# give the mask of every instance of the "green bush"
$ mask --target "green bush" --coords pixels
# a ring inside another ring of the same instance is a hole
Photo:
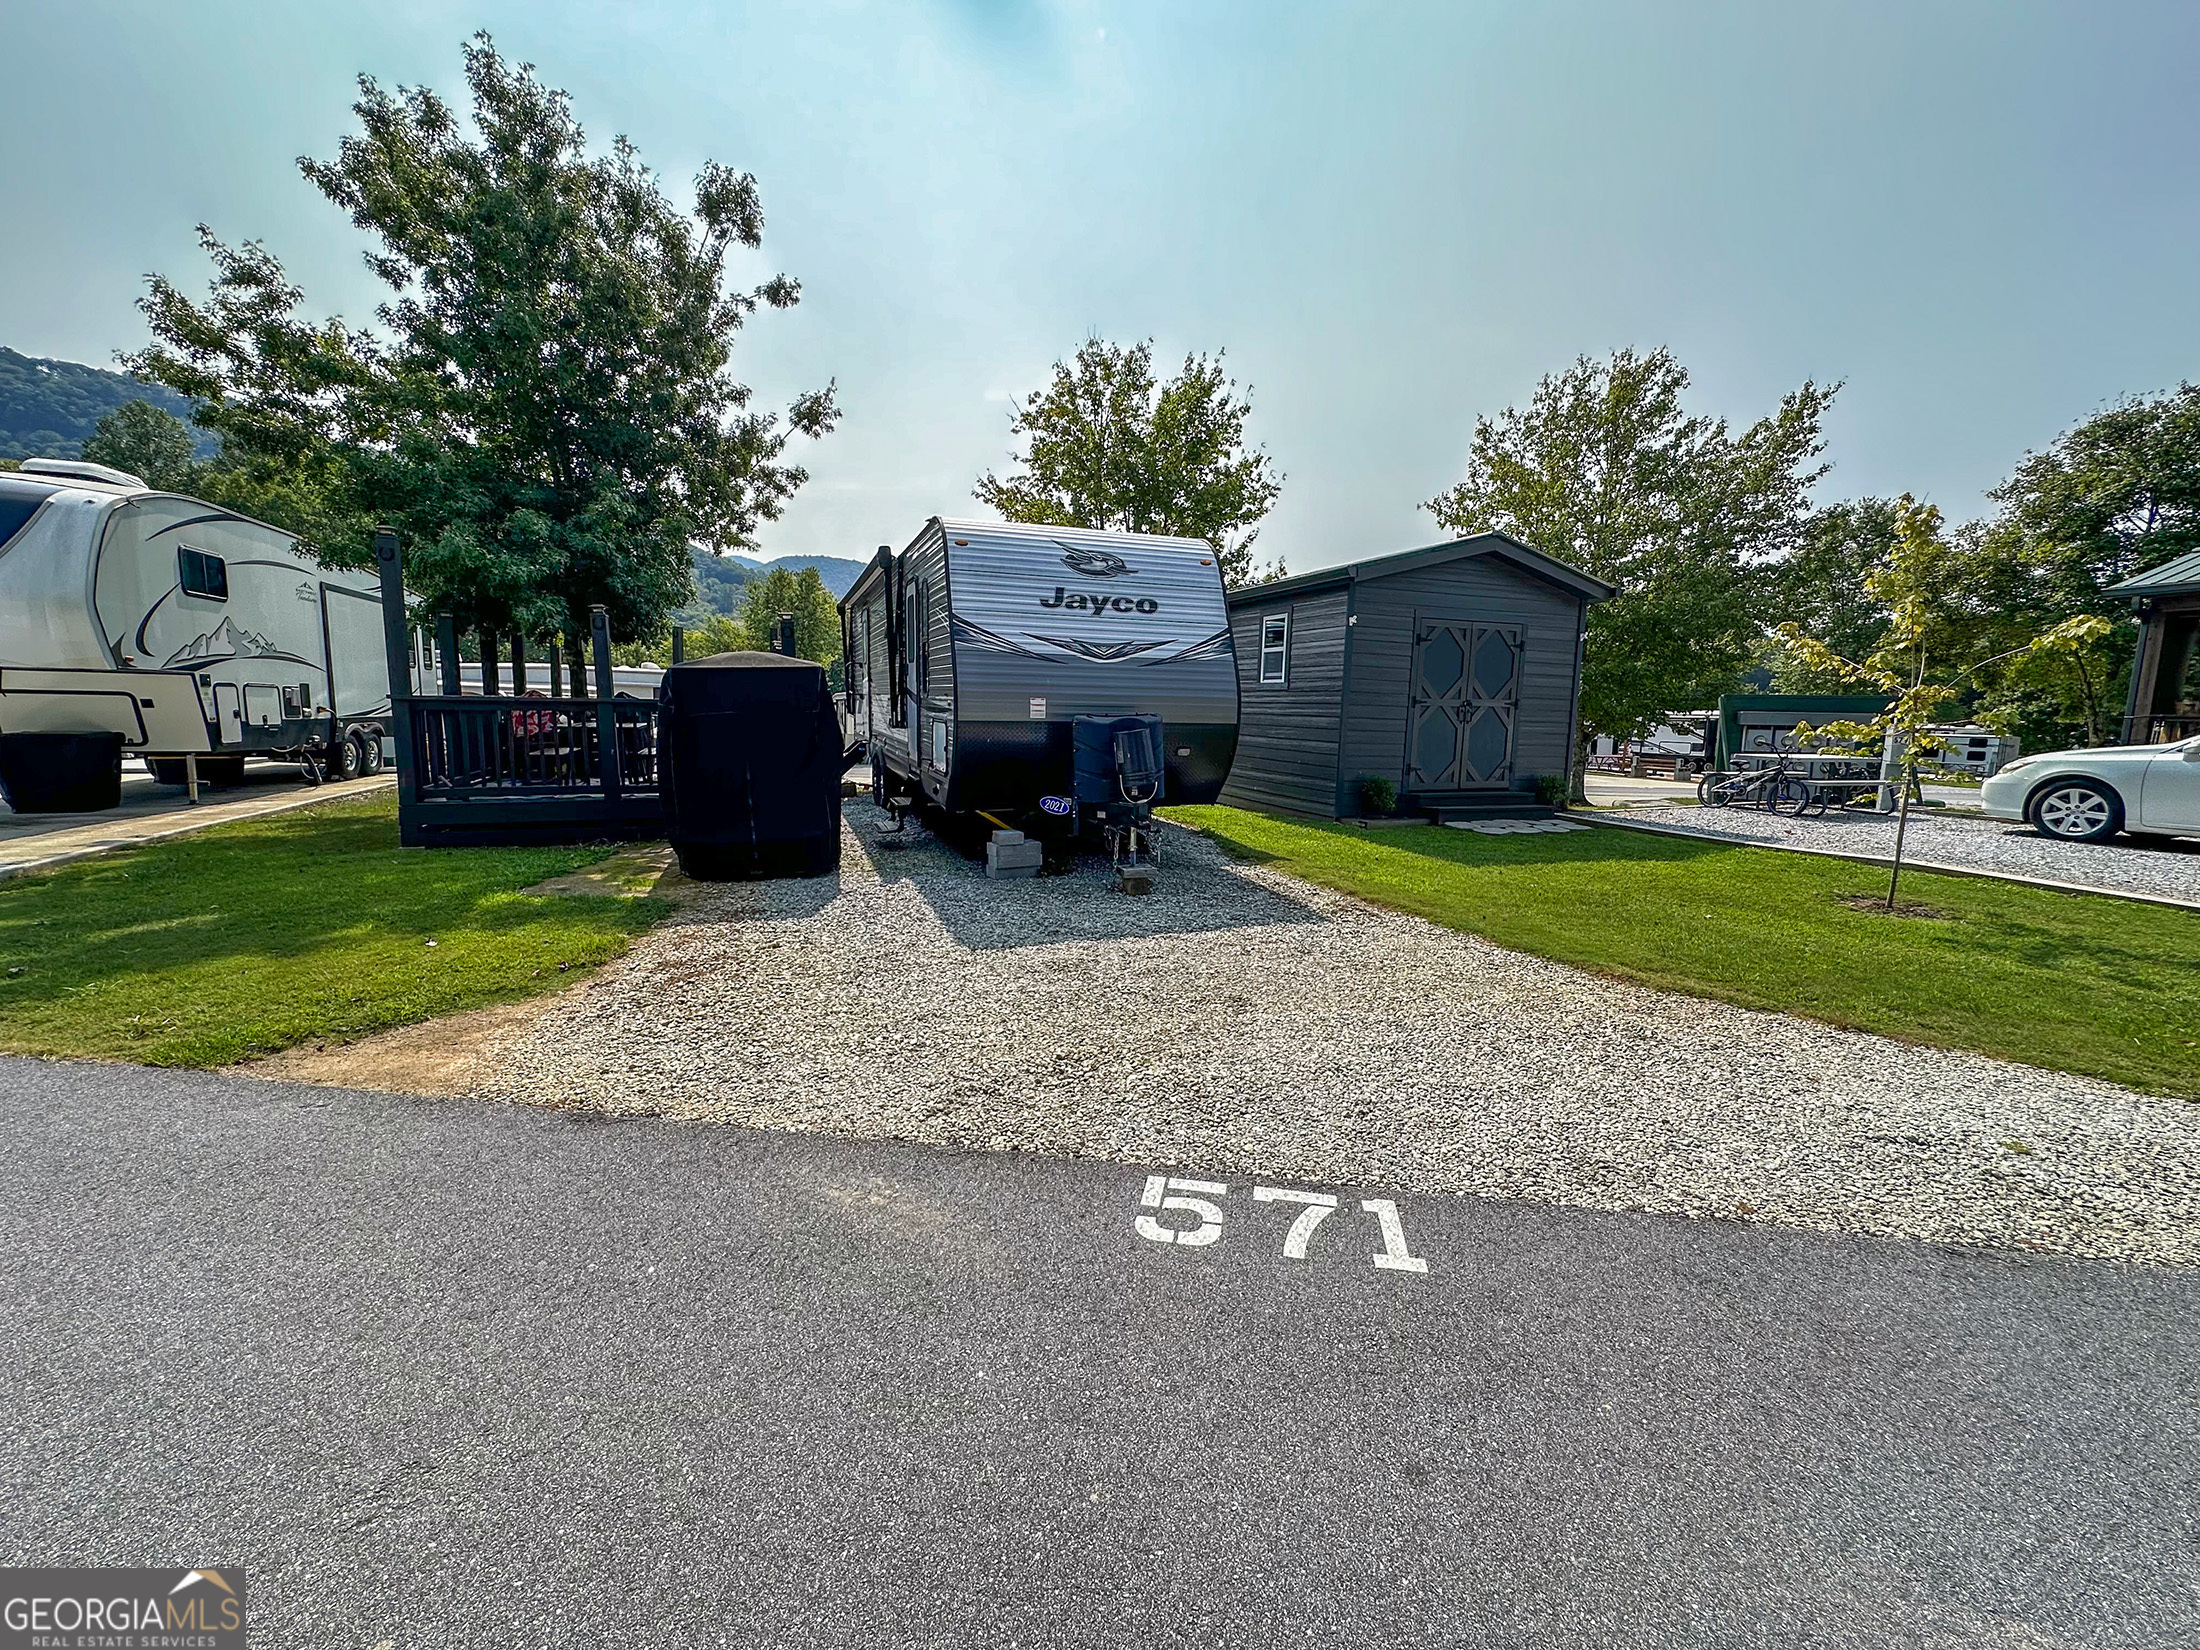
[[[1539,803],[1553,807],[1564,806],[1568,798],[1568,783],[1565,775],[1538,775],[1533,780],[1535,794]]]
[[[1359,782],[1359,793],[1362,812],[1367,815],[1387,816],[1395,812],[1398,800],[1398,790],[1395,782],[1386,777],[1375,775],[1364,775]]]

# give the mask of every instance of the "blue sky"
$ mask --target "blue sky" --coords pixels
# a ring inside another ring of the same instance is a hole
[[[11,71],[0,113],[0,344],[102,364],[144,336],[132,304],[149,269],[204,286],[192,225],[270,243],[318,310],[364,319],[377,298],[352,227],[296,175],[294,157],[334,153],[358,73],[461,92],[458,43],[477,26],[572,93],[593,140],[627,132],[680,195],[705,158],[756,172],[769,223],[757,274],[784,268],[805,283],[800,309],[757,318],[737,362],[772,402],[834,377],[847,413],[839,431],[804,452],[813,480],[764,539],[763,554],[863,554],[937,514],[977,514],[971,482],[1008,459],[1007,407],[1085,336],[1153,337],[1163,359],[1220,347],[1256,397],[1253,429],[1289,477],[1260,545],[1302,570],[1433,539],[1421,502],[1457,478],[1474,417],[1518,401],[1577,354],[1667,344],[1693,372],[1699,408],[1746,422],[1804,378],[1848,381],[1831,422],[1829,496],[1914,490],[1963,519],[2022,454],[2107,402],[2200,376],[2200,5],[1998,3],[1381,5],[806,0],[801,4],[283,4],[0,0]]]

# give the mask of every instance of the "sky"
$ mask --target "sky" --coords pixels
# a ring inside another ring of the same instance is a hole
[[[734,360],[767,405],[834,380],[845,417],[828,438],[794,445],[812,479],[761,537],[761,555],[865,555],[939,515],[981,515],[972,482],[1011,461],[1010,408],[1087,336],[1153,340],[1160,363],[1219,349],[1254,400],[1249,430],[1287,477],[1257,549],[1303,571],[1438,540],[1422,503],[1459,478],[1475,418],[1527,400],[1541,375],[1621,347],[1669,347],[1692,374],[1691,407],[1745,425],[1805,379],[1845,383],[1829,420],[1827,498],[1912,491],[1966,520],[2023,455],[2108,403],[2200,378],[2200,7],[2191,0],[1591,3],[1290,5],[1283,0],[803,0],[803,4],[527,3],[0,0],[0,35],[12,64],[0,135],[0,345],[103,365],[147,336],[134,306],[148,270],[205,289],[194,225],[271,247],[320,313],[368,321],[379,296],[357,230],[296,173],[296,156],[329,157],[349,130],[356,75],[463,94],[459,43],[478,28],[570,94],[594,144],[625,132],[679,200],[707,159],[757,174],[768,224],[762,253],[739,266],[744,284],[783,269],[804,284],[799,308],[757,315]]]

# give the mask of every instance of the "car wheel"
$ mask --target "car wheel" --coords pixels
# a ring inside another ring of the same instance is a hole
[[[2041,834],[2071,841],[2089,842],[2102,840],[2115,834],[2122,826],[2122,806],[2115,794],[2096,782],[2069,779],[2051,784],[2034,799],[2031,810],[2033,824]]]

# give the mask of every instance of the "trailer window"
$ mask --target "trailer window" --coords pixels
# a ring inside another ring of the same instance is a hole
[[[1260,653],[1260,681],[1264,684],[1285,684],[1287,677],[1289,631],[1289,613],[1266,615],[1263,620]]]
[[[183,593],[220,601],[228,600],[225,560],[221,557],[185,547],[179,547],[179,584]]]
[[[0,547],[4,545],[24,527],[54,490],[50,487],[25,485],[13,482],[0,482]]]

